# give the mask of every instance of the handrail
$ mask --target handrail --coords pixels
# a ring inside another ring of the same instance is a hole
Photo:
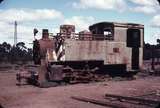
[[[54,35],[53,38],[60,39],[58,38],[68,39],[83,40],[114,40],[114,37],[111,35],[96,34],[89,34],[85,33],[87,34],[75,33],[67,33],[69,34],[65,33],[57,33],[57,35]]]

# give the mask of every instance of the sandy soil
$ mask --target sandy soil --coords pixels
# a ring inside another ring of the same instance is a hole
[[[115,80],[110,81],[94,83],[86,84],[80,84],[64,86],[55,87],[47,88],[40,88],[29,85],[25,85],[20,87],[16,85],[16,73],[11,71],[6,72],[2,71],[0,73],[0,104],[5,108],[104,108],[104,106],[94,105],[96,104],[87,103],[71,99],[71,96],[80,96],[87,97],[95,99],[104,100],[104,97],[105,93],[117,94],[127,96],[134,96],[141,95],[157,91],[158,93],[158,89],[160,92],[160,77],[155,77],[151,76],[130,81],[113,81]],[[137,106],[133,104],[128,104],[130,105],[126,105],[130,108],[148,108],[145,106]],[[159,97],[157,98],[149,97],[152,99],[160,99]],[[149,108],[152,106],[148,107]]]

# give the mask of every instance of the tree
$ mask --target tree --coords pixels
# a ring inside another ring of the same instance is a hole
[[[4,43],[0,44],[0,60],[3,61],[8,61],[8,60],[9,56],[8,58],[9,54],[9,53],[11,49],[11,45],[6,42],[2,42]]]
[[[0,44],[0,62],[9,62],[13,63],[19,61],[25,62],[28,61],[32,61],[32,56],[33,54],[32,49],[26,47],[24,42],[20,42],[16,44],[18,45],[14,46],[12,46],[8,43],[6,42],[2,42],[4,43]]]
[[[27,47],[26,47],[24,42],[20,42],[16,44],[16,50],[15,48],[16,54],[15,56],[18,56],[15,58],[19,61],[24,61],[24,63],[27,59],[26,60],[27,56],[26,58],[27,54]]]
[[[160,44],[160,39],[157,39],[157,43]]]

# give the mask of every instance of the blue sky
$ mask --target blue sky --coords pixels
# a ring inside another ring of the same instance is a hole
[[[0,43],[6,41],[13,44],[14,25],[13,24],[14,20],[17,20],[18,24],[18,41],[24,41],[28,47],[30,42],[31,44],[33,40],[33,29],[36,28],[40,31],[37,38],[40,38],[41,34],[41,29],[48,28],[50,32],[54,33],[59,32],[59,26],[62,24],[75,24],[77,32],[88,28],[88,26],[94,23],[101,22],[101,21],[122,22],[139,23],[145,25],[145,42],[149,43],[156,44],[156,39],[160,37],[160,7],[156,0],[4,0],[0,5],[0,39],[1,37]]]

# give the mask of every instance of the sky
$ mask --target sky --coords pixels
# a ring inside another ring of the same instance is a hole
[[[49,29],[49,32],[55,34],[59,32],[59,26],[63,24],[75,24],[77,32],[84,30],[88,30],[88,26],[98,22],[106,21],[113,22],[136,23],[143,24],[145,28],[145,35],[144,33],[145,43],[156,44],[156,39],[160,38],[160,7],[157,0],[4,0],[0,5],[0,43],[5,41],[11,44],[15,43],[14,42],[14,21],[16,20],[18,24],[17,28],[17,32],[18,42],[25,42],[27,46],[31,47],[31,44],[34,39],[33,32],[33,28],[37,28],[39,31],[37,38],[40,38],[42,29]]]

